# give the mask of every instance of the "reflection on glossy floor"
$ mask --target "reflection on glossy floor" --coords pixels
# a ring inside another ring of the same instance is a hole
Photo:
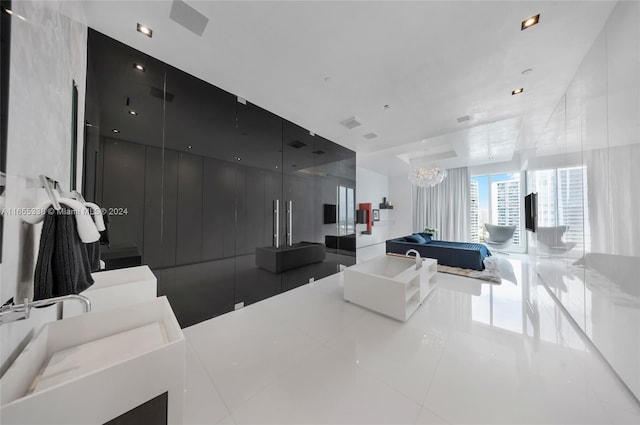
[[[324,279],[234,312],[185,329],[188,342],[185,423],[197,424],[212,423],[322,423],[496,423],[577,424],[640,423],[640,408],[602,362],[582,341],[528,266],[525,257],[513,256],[500,258],[513,275],[498,286],[458,276],[438,274],[439,288],[405,324],[342,301],[342,274]]]

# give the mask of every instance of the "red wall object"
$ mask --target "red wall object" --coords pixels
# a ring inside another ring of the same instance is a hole
[[[366,234],[371,234],[373,222],[372,221],[372,204],[370,203],[359,203],[358,208],[360,210],[364,210],[366,211],[365,215],[366,223],[367,227]]]

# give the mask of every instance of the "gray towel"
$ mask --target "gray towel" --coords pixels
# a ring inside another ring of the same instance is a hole
[[[100,257],[101,253],[100,242],[98,241],[93,243],[85,244],[86,250],[90,265],[91,272],[95,272],[100,270]]]
[[[107,214],[105,209],[103,207],[102,211],[103,219],[105,226],[105,230],[100,232],[100,241],[99,239],[100,244],[109,246],[110,248],[110,242],[108,229],[109,225],[109,215]]]
[[[34,278],[34,300],[38,300],[72,294],[77,294],[91,286],[94,282],[91,273],[91,266],[86,247],[78,236],[75,218],[71,209],[64,206],[59,213],[50,207],[44,220]]]

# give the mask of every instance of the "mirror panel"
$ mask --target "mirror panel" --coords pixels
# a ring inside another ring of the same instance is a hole
[[[11,32],[11,16],[6,13],[0,13],[1,24],[0,27],[0,124],[0,196],[4,196],[6,181],[6,163],[9,100],[9,84]],[[0,264],[2,261],[2,247],[4,220],[2,215],[0,215]],[[0,4],[1,10],[11,9],[11,0],[1,0]],[[0,300],[1,303],[6,300]]]

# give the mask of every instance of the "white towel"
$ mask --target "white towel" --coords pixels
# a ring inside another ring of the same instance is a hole
[[[92,243],[98,241],[100,237],[100,234],[93,220],[89,211],[86,207],[76,200],[65,198],[61,198],[57,201],[62,205],[66,205],[72,209],[76,220],[78,234],[83,243]],[[26,223],[35,224],[42,222],[46,213],[48,207],[53,204],[50,200],[40,205],[35,210],[40,214],[28,215],[22,215],[21,217]]]
[[[102,209],[96,204],[91,202],[86,202],[84,205],[92,210],[93,219],[94,219],[96,227],[98,231],[103,231],[106,229],[102,213]]]

